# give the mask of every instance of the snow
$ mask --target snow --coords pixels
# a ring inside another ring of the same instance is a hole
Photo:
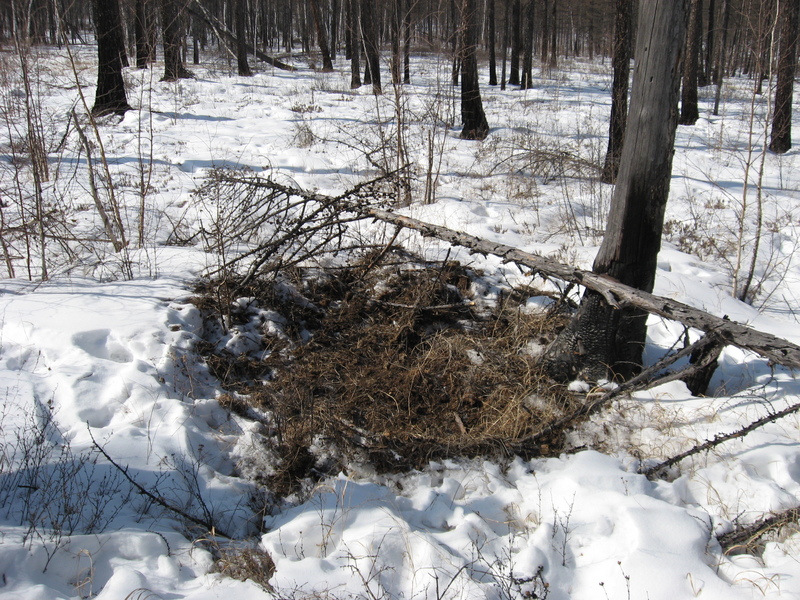
[[[101,128],[116,178],[136,181],[152,152],[146,249],[126,255],[135,276],[126,280],[121,259],[108,252],[61,266],[51,281],[36,284],[19,278],[0,280],[0,599],[184,599],[292,597],[378,598],[651,598],[800,598],[800,537],[791,530],[767,540],[762,555],[724,555],[714,535],[800,503],[800,417],[792,415],[672,467],[669,480],[648,481],[638,470],[799,401],[800,387],[792,375],[732,346],[724,351],[710,398],[695,398],[676,381],[620,400],[570,435],[578,452],[556,458],[497,462],[461,459],[430,464],[420,471],[380,476],[358,465],[258,515],[258,486],[242,476],[252,423],[220,407],[217,398],[223,391],[193,351],[203,329],[203,317],[190,300],[193,281],[218,261],[198,245],[166,246],[169,237],[196,227],[203,216],[189,196],[212,166],[243,165],[297,186],[332,194],[376,174],[363,154],[380,142],[379,120],[393,116],[393,93],[374,99],[367,89],[351,92],[345,68],[333,74],[268,70],[248,79],[230,76],[224,65],[208,65],[194,79],[165,85],[148,72],[126,72],[133,109],[119,123],[104,121]],[[579,62],[528,92],[485,90],[491,133],[484,144],[462,142],[444,123],[456,117],[455,92],[446,84],[448,66],[431,59],[414,63],[413,84],[402,92],[408,108],[408,144],[420,169],[426,164],[426,134],[430,132],[441,167],[434,205],[412,204],[406,214],[588,267],[598,242],[610,189],[582,177],[562,183],[530,165],[531,151],[563,148],[589,158],[604,149],[610,79],[605,66]],[[797,152],[766,158],[767,209],[774,221],[769,259],[758,266],[762,291],[753,307],[731,298],[732,256],[672,235],[660,255],[656,292],[800,343],[800,325],[795,318],[800,276],[791,256],[797,242]],[[734,230],[741,206],[747,81],[730,83],[722,117],[710,117],[708,97],[698,126],[679,129],[668,219],[719,241]],[[224,536],[258,541],[275,562],[272,591],[214,573],[212,549],[230,544]],[[454,249],[450,256],[485,271],[487,283],[530,283],[531,278],[509,265]],[[652,363],[684,333],[681,326],[651,318],[646,360]],[[445,245],[404,232],[398,239],[416,251],[444,258]],[[249,317],[267,326],[269,336],[284,337],[282,315],[256,308]],[[250,351],[246,326],[218,341],[234,354]],[[62,115],[75,99],[65,91],[45,97],[49,112]],[[164,503],[218,526],[212,533],[164,508]],[[96,218],[86,210],[75,230],[97,230]],[[119,190],[135,214],[135,184]],[[436,126],[421,115],[432,106],[440,112]],[[62,189],[89,203],[75,183]],[[91,70],[79,74],[91,96]],[[588,384],[573,382],[573,392],[590,392]],[[496,296],[498,287],[486,285],[485,298]]]

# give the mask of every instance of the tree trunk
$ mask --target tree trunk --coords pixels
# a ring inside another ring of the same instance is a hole
[[[488,13],[487,17],[488,21],[488,30],[489,70],[489,86],[497,86],[496,50],[495,12],[496,0],[488,0]]]
[[[392,0],[390,19],[391,43],[391,69],[392,85],[399,85],[401,81],[401,65],[402,61],[401,54],[401,31],[402,27],[401,20],[401,0]]]
[[[235,33],[237,40],[236,44],[237,66],[238,75],[243,76],[253,76],[249,66],[247,58],[246,29],[246,0],[233,0],[234,20]]]
[[[652,0],[641,4],[637,38],[636,57],[631,104],[617,183],[613,194],[606,232],[592,270],[634,288],[649,292],[653,289],[665,209],[670,182],[680,80],[679,64],[685,38],[685,13],[688,0]],[[600,293],[586,291],[577,314],[547,351],[544,363],[552,377],[563,381],[578,378],[590,380],[630,376],[640,369],[645,338],[647,313],[640,309],[611,307]]]
[[[522,43],[521,22],[521,0],[507,0],[512,2],[511,15],[511,55],[510,60],[508,85],[520,85],[520,70],[519,59],[521,52]]]
[[[526,90],[532,87],[533,52],[534,38],[534,0],[528,0],[525,10],[524,20],[523,56],[521,80],[520,85],[520,89]]]
[[[684,63],[683,78],[681,96],[681,108],[679,124],[684,125],[694,125],[699,118],[698,101],[698,77],[700,46],[701,0],[691,0],[688,27],[686,34],[686,51]]]
[[[701,74],[699,82],[699,87],[704,87],[710,84],[713,80],[713,73],[714,47],[717,37],[715,29],[716,17],[716,0],[709,0],[707,15],[706,32],[705,39],[706,43],[704,65],[700,72]]]
[[[360,71],[360,52],[362,43],[360,32],[360,24],[358,0],[347,0],[347,13],[348,33],[350,41],[351,81],[350,86],[352,90],[358,88],[362,85]]]
[[[182,8],[184,0],[161,0],[162,22],[162,29],[165,69],[162,81],[176,81],[182,78],[190,78],[194,76],[185,68],[181,53],[183,32],[182,23]]]
[[[153,56],[152,39],[152,35],[150,30],[152,21],[149,9],[147,5],[147,0],[136,0],[134,20],[134,32],[136,52],[136,67],[139,69],[145,69],[152,60]]]
[[[721,97],[721,88],[727,63],[726,59],[728,31],[730,12],[730,6],[731,0],[722,0],[722,19],[721,38],[717,44],[717,57],[714,72],[715,97],[712,115],[719,116],[719,108]]]
[[[365,83],[371,84],[373,89],[373,93],[377,95],[382,93],[380,70],[380,57],[375,10],[375,0],[361,0],[361,26],[363,41],[365,52],[366,67],[368,71],[368,80],[365,76]]]
[[[404,9],[403,18],[403,56],[404,70],[403,81],[406,85],[411,83],[410,72],[410,57],[411,35],[411,7],[408,2],[404,0],[403,5]]]
[[[630,69],[630,58],[632,29],[632,0],[616,0],[616,11],[614,37],[612,99],[608,145],[601,180],[605,183],[614,183],[617,177],[627,119],[627,110]]]
[[[483,108],[480,93],[477,63],[478,19],[477,0],[461,0],[462,12],[462,35],[463,43],[461,53],[462,60],[461,89],[461,110],[463,127],[460,135],[461,139],[476,140],[483,140],[488,134],[489,128]]]
[[[122,70],[122,63],[120,49],[123,45],[122,36],[123,35],[118,0],[94,0],[93,5],[95,22],[97,31],[98,63],[98,74],[95,98],[92,114],[98,116],[113,114],[122,114],[131,109],[127,101]]]
[[[328,44],[328,40],[323,21],[319,4],[319,0],[308,0],[311,9],[312,17],[317,35],[318,44],[320,48],[323,63],[322,72],[333,72],[333,67],[332,60]]]
[[[509,25],[510,8],[509,10],[510,1],[507,0],[504,15],[504,22],[502,42],[502,60],[501,75],[500,82],[501,90],[506,90],[506,85],[507,57],[508,49]]]
[[[798,23],[800,19],[800,0],[781,0],[779,20],[781,24],[780,35],[780,46],[774,109],[769,149],[776,153],[786,153],[791,147],[791,126],[793,89],[797,62]]]
[[[550,28],[550,48],[548,68],[551,71],[555,70],[557,63],[558,48],[557,39],[558,30],[557,23],[557,0],[550,0],[551,5]]]

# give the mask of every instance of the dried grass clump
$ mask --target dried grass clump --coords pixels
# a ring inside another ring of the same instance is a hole
[[[254,369],[271,372],[271,378],[241,391],[260,413],[270,415],[275,447],[283,462],[268,484],[278,493],[289,491],[294,482],[311,474],[341,469],[350,461],[367,462],[380,471],[420,467],[430,460],[458,456],[496,455],[523,452],[534,455],[558,450],[559,439],[550,447],[525,448],[524,440],[574,408],[574,398],[545,378],[531,350],[531,343],[540,344],[557,328],[556,318],[542,314],[529,314],[519,308],[526,295],[513,300],[513,293],[491,308],[481,304],[472,292],[477,275],[454,262],[432,265],[420,262],[389,264],[390,258],[370,256],[352,267],[294,282],[304,301],[320,308],[310,342],[289,345],[261,360]],[[212,365],[214,371],[227,377],[236,370],[236,359],[230,366]],[[263,300],[273,310],[280,309],[274,296]]]
[[[275,572],[275,565],[269,553],[259,548],[253,547],[236,547],[232,546],[217,549],[218,558],[215,564],[215,571],[225,576],[241,581],[251,580],[268,591],[274,590],[268,581]]]

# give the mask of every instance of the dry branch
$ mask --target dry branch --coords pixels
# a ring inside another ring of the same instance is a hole
[[[227,40],[234,44],[238,44],[238,38],[221,22],[217,18],[210,14],[199,1],[195,0],[187,6],[187,10],[193,15],[204,21],[207,25],[213,29],[218,37],[223,40]],[[262,61],[267,63],[277,68],[288,71],[296,71],[295,67],[291,66],[265,54],[250,44],[246,43],[245,45],[248,52],[252,54]]]
[[[800,369],[800,346],[773,335],[758,331],[724,317],[719,317],[677,301],[642,291],[623,284],[610,277],[574,267],[509,246],[429,223],[372,206],[365,199],[365,194],[378,180],[360,184],[337,197],[305,192],[300,189],[282,185],[261,177],[243,177],[235,179],[243,183],[318,202],[366,218],[372,218],[404,228],[415,230],[425,237],[434,237],[452,245],[464,247],[474,253],[499,256],[504,261],[526,267],[535,273],[580,285],[599,293],[614,307],[632,306],[708,333],[713,331],[716,341],[722,345],[732,345],[755,353],[767,359],[772,364],[779,364],[791,369]],[[379,179],[387,179],[393,175],[389,174]]]
[[[679,302],[642,291],[623,284],[610,277],[574,267],[503,244],[490,241],[444,227],[427,223],[382,209],[356,207],[361,214],[386,222],[418,231],[425,237],[433,237],[484,255],[490,254],[500,257],[506,262],[512,262],[526,267],[537,273],[578,284],[601,294],[612,306],[621,307],[626,305],[637,307],[651,313],[706,332],[713,331],[720,342],[754,352],[774,363],[793,369],[800,369],[800,346],[778,337],[708,313]]]
[[[800,520],[800,508],[795,507],[760,520],[755,523],[748,526],[738,528],[728,533],[718,537],[718,541],[725,552],[727,553],[738,548],[742,548],[746,551],[763,536],[769,532]]]
[[[754,430],[796,412],[800,411],[800,403],[796,403],[780,411],[773,413],[753,422],[742,428],[728,434],[721,434],[716,436],[712,439],[697,445],[690,449],[644,471],[643,474],[648,477],[652,477],[658,474],[664,469],[679,462],[688,457],[710,449],[730,440],[743,437]]]

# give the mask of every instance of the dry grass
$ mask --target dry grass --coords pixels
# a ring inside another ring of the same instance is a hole
[[[544,377],[530,349],[531,342],[542,343],[556,329],[558,318],[522,311],[519,303],[528,297],[510,293],[496,305],[486,306],[472,295],[477,276],[453,261],[435,265],[394,260],[389,256],[367,256],[354,266],[334,272],[295,273],[294,287],[304,295],[301,304],[272,292],[270,286],[251,291],[265,307],[280,311],[296,334],[305,327],[314,332],[308,343],[265,342],[265,348],[273,351],[263,360],[217,356],[209,357],[209,365],[228,388],[240,392],[223,400],[237,413],[246,414],[251,406],[268,416],[273,445],[282,461],[277,473],[266,482],[277,494],[290,492],[296,482],[310,475],[340,470],[350,462],[366,462],[380,471],[419,467],[431,460],[455,456],[504,455],[511,444],[518,453],[521,442],[573,408],[575,400]],[[267,382],[261,378],[267,371],[272,375]],[[558,443],[549,451],[558,452]],[[542,452],[538,446],[530,454]]]
[[[218,548],[218,557],[214,567],[216,571],[225,576],[242,581],[250,580],[259,585],[268,591],[272,591],[272,586],[268,583],[275,571],[275,565],[270,555],[265,551],[256,547],[233,547]]]

